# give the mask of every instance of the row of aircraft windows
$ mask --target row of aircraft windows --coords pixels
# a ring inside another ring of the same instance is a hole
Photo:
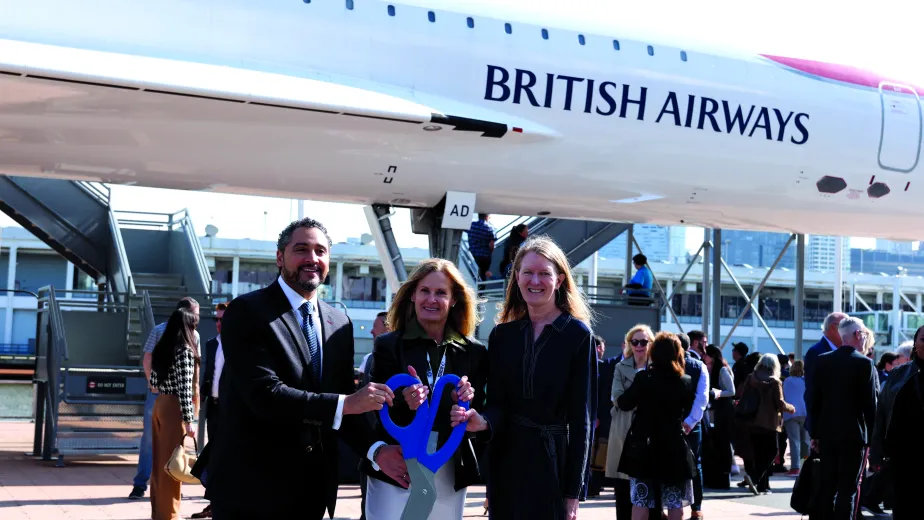
[[[388,15],[393,17],[397,15],[394,5],[387,5],[387,11]],[[428,11],[428,20],[432,23],[436,23],[436,14],[432,11]],[[472,29],[476,26],[473,17],[467,17],[467,26]],[[583,46],[587,43],[584,34],[578,34],[578,43]],[[349,11],[354,9],[354,0],[345,0],[346,7]],[[512,34],[513,30],[511,23],[505,23],[504,25],[506,34]],[[549,40],[549,31],[544,28],[541,31],[541,37],[545,40]],[[620,51],[620,42],[614,38],[613,43],[613,47],[615,51]],[[688,58],[686,51],[680,51],[680,60],[686,62]],[[654,46],[647,45],[647,52],[649,56],[654,56]],[[311,3],[311,0],[302,0],[306,3]]]

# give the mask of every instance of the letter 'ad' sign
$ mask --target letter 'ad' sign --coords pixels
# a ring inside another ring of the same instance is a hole
[[[449,229],[468,230],[473,220],[476,197],[474,193],[446,191],[446,202],[442,222],[442,228]]]

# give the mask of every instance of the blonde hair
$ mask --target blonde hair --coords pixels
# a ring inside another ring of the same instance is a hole
[[[388,313],[386,322],[389,330],[393,331],[404,330],[408,322],[415,318],[415,311],[414,302],[410,299],[415,292],[420,281],[428,275],[435,272],[443,273],[450,280],[452,297],[455,303],[449,310],[447,321],[457,332],[465,336],[471,336],[481,318],[477,311],[478,300],[475,292],[465,281],[462,275],[454,264],[446,260],[437,258],[430,258],[419,263],[411,273],[406,281],[399,287]]]
[[[642,324],[637,324],[628,331],[625,337],[625,346],[623,354],[625,358],[633,357],[634,353],[631,347],[631,340],[634,335],[639,332],[644,333],[649,341],[648,349],[654,341],[654,333],[648,325]]]
[[[558,308],[591,327],[593,319],[593,313],[584,296],[578,289],[574,281],[569,263],[565,254],[557,244],[550,238],[546,236],[532,236],[525,241],[518,250],[512,265],[512,275],[507,287],[505,298],[496,319],[496,323],[506,323],[527,318],[528,314],[527,306],[517,283],[518,273],[524,257],[531,252],[538,254],[551,262],[558,274],[563,274],[564,278],[559,288],[555,293],[555,303]]]
[[[796,377],[800,377],[804,376],[804,360],[797,360],[793,362],[793,363],[790,369],[790,375]]]

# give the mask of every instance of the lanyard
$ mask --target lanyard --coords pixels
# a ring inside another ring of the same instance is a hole
[[[431,359],[427,351],[427,378],[429,383],[429,387],[432,389],[435,381],[434,380],[432,369]],[[439,380],[443,376],[445,367],[446,359],[446,348],[444,350],[438,371],[436,376],[436,380]]]

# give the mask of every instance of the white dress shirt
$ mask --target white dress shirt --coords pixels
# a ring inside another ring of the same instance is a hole
[[[218,344],[215,355],[216,357],[215,361],[213,379],[211,391],[211,396],[216,399],[219,397],[219,382],[224,363],[224,357],[220,335],[218,338]]]
[[[280,274],[278,281],[284,293],[291,305],[301,326],[302,317],[300,308],[308,300],[288,286]],[[319,307],[317,304],[317,293],[310,299],[315,311],[311,315],[318,342],[321,361],[321,369],[323,372],[323,331],[319,314]],[[334,430],[338,430],[341,424],[345,395],[340,395],[338,401],[336,412],[332,427]]]
[[[695,359],[689,360],[694,364],[698,364],[701,372],[701,375],[698,381],[693,406],[690,415],[683,421],[687,426],[692,429],[702,420],[708,401],[708,390],[710,386],[709,378],[709,374],[704,363]]]

